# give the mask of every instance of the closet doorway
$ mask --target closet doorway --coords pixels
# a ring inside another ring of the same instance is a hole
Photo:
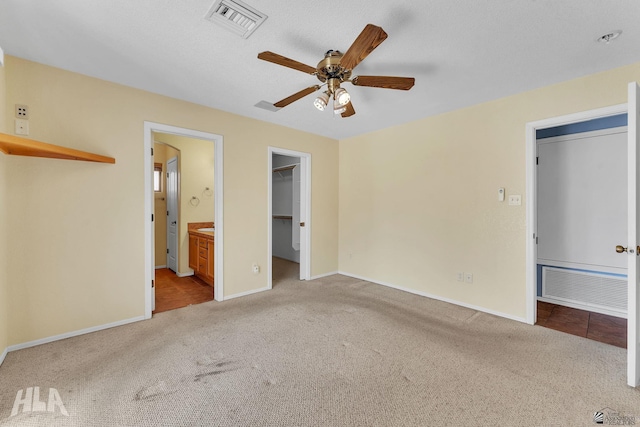
[[[310,275],[310,163],[310,154],[269,147],[268,154],[269,187],[268,194],[268,288],[272,289],[273,285],[285,280],[308,280]]]

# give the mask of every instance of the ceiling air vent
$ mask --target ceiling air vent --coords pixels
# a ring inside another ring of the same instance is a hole
[[[267,16],[263,13],[258,11],[238,0],[216,0],[204,18],[222,26],[246,39],[266,20]]]

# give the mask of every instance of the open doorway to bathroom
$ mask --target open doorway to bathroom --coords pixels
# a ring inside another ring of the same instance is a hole
[[[192,138],[207,141],[214,146],[214,181],[213,185],[214,213],[215,233],[213,245],[214,300],[223,302],[224,296],[224,226],[223,217],[224,207],[223,182],[224,178],[223,145],[223,136],[207,132],[173,126],[154,122],[144,121],[144,191],[145,195],[144,208],[144,231],[145,241],[144,245],[145,283],[145,298],[144,319],[150,319],[155,308],[155,282],[156,278],[155,259],[155,224],[153,180],[154,170],[154,143],[155,135],[162,134]],[[181,203],[184,202],[185,197],[189,197],[189,193],[183,191],[180,196]],[[183,214],[179,223],[181,227],[185,219]],[[179,267],[183,261],[179,261]],[[185,224],[184,229],[188,229]]]
[[[213,233],[199,233],[196,229],[204,227],[213,229],[215,208],[214,195],[215,164],[214,153],[214,145],[210,141],[182,136],[154,132],[154,222],[155,284],[155,301],[154,314],[208,301],[214,300],[213,265]],[[192,231],[197,231],[196,246],[198,237],[203,239],[204,249],[192,246]],[[201,255],[204,260],[204,273],[200,274],[198,262]],[[195,265],[191,260],[197,253]],[[190,226],[197,223],[197,228]]]

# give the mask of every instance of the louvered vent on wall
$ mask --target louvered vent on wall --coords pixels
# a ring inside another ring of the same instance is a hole
[[[620,317],[626,317],[627,309],[627,280],[623,278],[609,275],[548,267],[542,267],[542,296],[550,299],[572,303],[578,308],[612,315]]]
[[[267,18],[265,14],[254,9],[239,0],[216,0],[207,13],[205,19],[209,20],[222,26],[244,38],[248,38]]]

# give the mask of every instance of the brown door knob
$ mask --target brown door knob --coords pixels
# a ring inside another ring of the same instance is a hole
[[[616,252],[619,253],[627,252],[627,248],[622,246],[623,245],[617,245],[616,248]]]

